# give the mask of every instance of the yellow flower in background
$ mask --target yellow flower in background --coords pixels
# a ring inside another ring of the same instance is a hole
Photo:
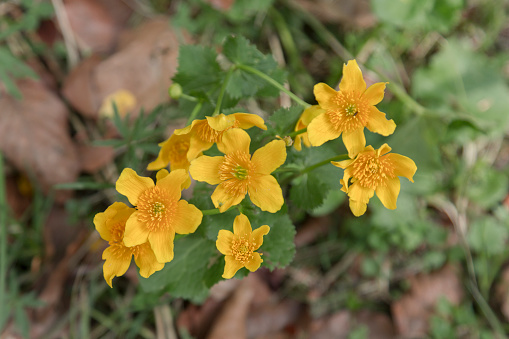
[[[151,178],[139,176],[133,169],[125,168],[116,183],[116,188],[119,193],[127,197],[130,203],[136,207],[136,211],[127,219],[124,237],[124,244],[129,247],[143,244],[148,240],[158,262],[165,263],[173,260],[173,244],[175,233],[182,234],[193,233],[201,223],[202,213],[198,208],[184,200],[180,200],[182,186],[188,178],[186,171],[182,169],[175,170],[170,173],[166,170],[161,170],[156,174],[157,181],[156,185]]]
[[[218,185],[211,197],[216,208],[223,212],[232,206],[239,204],[248,192],[252,202],[263,210],[274,213],[280,209],[284,202],[281,188],[275,178],[270,174],[285,162],[286,158],[285,142],[281,140],[274,140],[258,150],[251,156],[249,150],[251,140],[246,131],[236,128],[225,132],[222,139],[222,143],[218,145],[219,150],[226,155],[217,157],[202,156],[192,161],[189,169],[192,177],[196,180],[206,182],[212,185]]]
[[[187,156],[188,160],[191,161],[196,158],[197,158],[200,153],[209,149],[215,143],[221,143],[223,133],[227,130],[234,128],[248,129],[255,126],[265,130],[267,129],[262,118],[256,114],[242,113],[236,113],[228,115],[220,114],[214,117],[206,117],[206,119],[200,120],[194,120],[191,125],[181,129],[176,130],[173,134],[180,135],[190,135],[190,144]]]
[[[339,181],[343,186],[341,190],[347,193],[350,199],[350,208],[355,216],[359,216],[365,213],[369,200],[375,193],[386,208],[391,209],[395,209],[398,195],[400,190],[400,180],[397,176],[403,176],[413,182],[413,176],[417,169],[414,161],[407,157],[397,154],[386,154],[392,150],[387,144],[383,144],[377,151],[372,146],[368,146],[353,159],[337,162],[332,162],[332,164],[340,168],[344,169],[344,177]],[[353,183],[349,186],[350,178]]]
[[[130,208],[124,204],[119,202],[115,202],[104,211],[106,212],[98,213],[94,218],[94,224],[102,239],[108,241],[109,247],[104,250],[102,257],[105,262],[103,266],[103,271],[104,277],[109,286],[112,287],[112,278],[123,275],[129,267],[133,256],[136,264],[140,269],[140,275],[146,279],[155,272],[161,270],[165,265],[158,262],[148,242],[132,247],[127,247],[123,241],[126,223],[130,216],[135,212],[135,208]]]
[[[158,170],[170,165],[170,170],[183,169],[188,172],[190,164],[189,160],[186,157],[190,147],[190,135],[188,134],[180,135],[172,134],[169,139],[159,144],[161,148],[157,158],[147,166],[147,170]],[[184,184],[182,188],[188,188],[191,183],[191,179],[189,177]]]
[[[269,233],[270,229],[269,225],[264,225],[252,231],[251,225],[248,218],[245,215],[241,214],[235,218],[233,225],[233,233],[227,230],[220,230],[217,237],[216,246],[219,251],[225,256],[225,267],[222,277],[226,279],[231,279],[240,268],[245,267],[252,272],[256,271],[260,266],[263,261],[260,254],[255,252],[263,243],[263,236]]]
[[[137,103],[136,98],[133,93],[125,89],[121,89],[107,96],[103,101],[99,111],[100,116],[103,117],[112,118],[114,115],[113,103],[115,103],[118,112],[120,117],[124,117],[127,113],[134,109]]]
[[[393,133],[396,126],[393,120],[387,120],[384,113],[380,112],[375,106],[383,99],[386,83],[376,83],[367,88],[360,69],[355,60],[350,60],[343,68],[343,77],[339,85],[340,91],[336,91],[324,83],[315,84],[314,91],[316,99],[325,112],[311,121],[307,130],[310,143],[314,146],[319,146],[327,141],[335,139],[341,136],[351,158],[364,149],[366,142],[364,134],[364,126],[372,132],[387,136]]]
[[[314,105],[304,110],[295,127],[295,131],[301,130],[305,128],[309,125],[311,121],[319,115],[326,111],[318,105]],[[311,145],[309,141],[308,134],[309,133],[305,132],[296,136],[295,139],[294,146],[296,150],[301,151],[303,142],[306,147],[310,147]]]

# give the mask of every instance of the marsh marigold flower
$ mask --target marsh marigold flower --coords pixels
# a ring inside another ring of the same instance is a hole
[[[104,277],[109,286],[112,287],[112,278],[123,275],[129,267],[133,256],[136,264],[140,269],[140,275],[146,279],[155,272],[161,270],[165,265],[158,262],[153,251],[148,242],[132,247],[127,247],[123,241],[126,223],[129,217],[135,212],[135,208],[131,208],[120,202],[115,202],[104,211],[106,212],[98,213],[94,218],[94,224],[102,239],[108,241],[109,245],[104,251],[102,257],[105,262],[103,266],[103,271]]]
[[[219,150],[226,155],[217,157],[201,156],[191,162],[190,171],[191,175],[195,180],[207,182],[212,185],[218,185],[211,197],[216,208],[223,212],[232,206],[240,203],[248,192],[252,202],[263,210],[274,213],[280,209],[284,202],[281,188],[275,178],[270,174],[285,162],[286,158],[285,142],[281,140],[275,140],[270,142],[250,155],[249,148],[251,140],[248,134],[244,130],[236,128],[225,132],[222,139],[222,143],[218,145]]]
[[[339,181],[343,186],[341,190],[347,193],[350,199],[350,208],[355,216],[359,216],[365,213],[369,199],[376,193],[378,197],[384,206],[389,209],[395,209],[398,195],[400,190],[400,180],[397,176],[403,176],[413,182],[413,176],[417,169],[414,161],[407,157],[397,154],[386,154],[392,150],[387,144],[383,144],[377,151],[371,146],[367,146],[353,159],[337,162],[332,162],[333,165],[344,169],[344,177]],[[348,185],[351,179],[352,184]]]
[[[180,135],[172,134],[169,139],[159,144],[161,148],[157,158],[147,166],[147,170],[158,170],[170,165],[170,170],[183,169],[188,172],[190,164],[189,160],[186,157],[190,147],[190,135],[188,134]],[[191,183],[191,179],[189,177],[184,184],[182,188],[188,188]]]
[[[304,110],[295,127],[295,131],[301,130],[307,127],[314,118],[326,111],[318,105],[313,105]],[[300,134],[295,137],[294,148],[299,151],[301,151],[303,142],[306,147],[310,147],[311,145],[309,141],[308,134],[307,132]]]
[[[265,130],[267,129],[262,118],[258,115],[246,113],[236,113],[228,115],[220,114],[214,117],[206,117],[206,119],[200,120],[194,120],[191,125],[181,129],[176,130],[173,134],[180,135],[190,135],[190,144],[187,156],[188,160],[191,161],[196,158],[197,158],[200,152],[210,149],[214,143],[221,143],[223,133],[228,130],[234,128],[248,129],[255,126]]]
[[[393,120],[387,120],[384,113],[380,112],[375,106],[383,99],[386,83],[376,83],[367,88],[360,69],[355,60],[350,60],[343,68],[343,77],[339,85],[340,91],[336,91],[324,83],[315,84],[314,91],[316,99],[325,112],[321,114],[311,121],[307,130],[310,143],[314,146],[319,146],[329,140],[336,139],[341,135],[350,157],[352,158],[365,147],[366,142],[364,134],[364,126],[372,132],[387,136],[393,133],[396,126]]]
[[[226,279],[231,279],[240,268],[245,267],[252,272],[257,270],[263,261],[260,254],[255,252],[263,243],[263,236],[269,233],[270,229],[269,225],[264,225],[252,231],[251,225],[248,218],[245,215],[241,214],[235,218],[233,225],[233,233],[227,230],[220,230],[217,237],[216,246],[219,251],[225,256],[225,267],[222,277]]]
[[[124,237],[124,244],[129,247],[143,244],[148,240],[158,262],[163,263],[171,261],[173,257],[173,244],[175,233],[182,234],[193,233],[201,223],[202,213],[198,208],[184,200],[180,200],[182,184],[188,179],[188,175],[184,169],[176,169],[170,173],[166,170],[160,170],[157,174],[157,181],[156,185],[151,178],[139,176],[133,169],[125,168],[116,183],[117,191],[127,197],[130,203],[136,207],[136,211],[127,219]]]

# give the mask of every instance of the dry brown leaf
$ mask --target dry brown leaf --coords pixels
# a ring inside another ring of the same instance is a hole
[[[69,136],[68,121],[68,110],[57,96],[47,89],[41,82],[26,79],[18,81],[18,86],[23,96],[23,100],[19,101],[4,93],[0,93],[0,106],[2,110],[0,117],[0,148],[10,162],[21,171],[34,176],[46,193],[52,185],[75,181],[79,172],[79,162],[75,146]],[[57,197],[59,201],[64,199],[65,194]]]
[[[495,285],[494,292],[492,300],[492,303],[498,307],[503,315],[508,322],[509,320],[509,266],[506,265],[503,269],[497,282]]]
[[[105,146],[78,145],[78,152],[80,155],[80,163],[82,171],[92,174],[97,172],[103,167],[108,164],[112,163],[114,156],[114,151],[113,147]]]
[[[391,320],[388,315],[379,312],[375,312],[367,310],[363,310],[359,312],[352,312],[344,310],[322,319],[314,320],[311,325],[310,338],[323,339],[333,338],[338,339],[347,339],[351,331],[359,327],[364,326],[368,329],[368,339],[389,339],[395,337],[395,331]]]
[[[295,323],[301,314],[303,309],[301,304],[293,300],[284,300],[280,302],[274,302],[266,301],[264,305],[250,312],[246,325],[248,338],[256,338],[265,337],[283,330],[287,327]]]
[[[368,28],[372,26],[376,23],[376,17],[371,13],[370,4],[368,0],[345,0],[341,1],[321,0],[298,0],[299,5],[304,9],[308,11],[318,18],[323,22],[336,23],[357,28]]]
[[[81,49],[102,53],[110,51],[113,49],[122,29],[125,13],[129,15],[131,11],[128,6],[121,1],[117,0],[110,0],[109,3],[115,2],[115,4],[110,4],[106,5],[104,1],[96,0],[65,0],[64,5],[66,14],[75,38]],[[115,6],[115,10],[112,10],[111,6]]]
[[[295,238],[295,243],[296,247],[299,247],[310,244],[322,235],[326,234],[331,224],[331,219],[327,216],[325,217],[309,218],[297,231]]]
[[[121,38],[119,45],[121,49],[106,59],[99,62],[97,58],[85,60],[74,69],[64,83],[63,93],[70,103],[85,116],[96,118],[101,104],[105,98],[119,90],[127,90],[134,94],[138,104],[133,111],[138,112],[142,107],[146,112],[169,100],[167,90],[171,82],[170,80],[176,70],[178,53],[178,42],[176,36],[169,26],[168,19],[164,18],[150,21]]]
[[[410,278],[411,289],[399,300],[392,304],[392,311],[394,320],[398,334],[407,337],[422,337],[426,335],[429,324],[429,319],[435,311],[436,304],[440,298],[444,298],[454,305],[458,305],[463,297],[463,291],[462,284],[454,267],[450,266],[446,266],[440,270],[427,275],[421,274]]]

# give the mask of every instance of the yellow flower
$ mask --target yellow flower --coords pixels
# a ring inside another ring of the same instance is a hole
[[[350,208],[355,216],[359,216],[365,213],[369,199],[376,193],[378,197],[384,206],[389,209],[395,209],[398,195],[400,190],[400,180],[397,176],[402,176],[406,177],[413,183],[413,176],[417,169],[414,161],[407,157],[397,154],[385,154],[392,150],[387,144],[383,144],[377,151],[371,146],[367,146],[353,159],[337,162],[332,162],[333,165],[344,169],[344,177],[339,181],[343,186],[341,190],[347,193],[350,199]],[[349,185],[349,179],[353,184]]]
[[[215,143],[221,143],[223,132],[232,128],[237,128],[248,129],[254,126],[256,126],[266,131],[267,128],[262,118],[258,115],[246,113],[233,113],[235,114],[228,115],[220,114],[214,117],[206,117],[206,119],[200,120],[194,120],[191,125],[181,129],[176,130],[173,134],[180,135],[188,134],[190,137],[190,144],[187,156],[188,160],[191,161],[196,158],[197,158],[200,152],[208,150]]]
[[[281,140],[274,140],[258,150],[251,156],[249,150],[251,140],[246,131],[236,128],[225,132],[222,139],[222,143],[218,145],[219,150],[226,155],[217,157],[201,156],[191,162],[190,171],[191,175],[195,180],[207,182],[212,185],[218,185],[211,197],[216,208],[223,212],[232,206],[240,203],[248,192],[252,202],[263,210],[274,213],[280,209],[284,202],[281,188],[275,178],[270,174],[285,162],[286,158],[285,142]]]
[[[220,230],[217,238],[216,245],[217,249],[225,256],[225,267],[222,277],[226,279],[231,279],[240,268],[245,267],[252,272],[256,271],[260,266],[263,261],[260,254],[254,251],[258,249],[263,243],[263,236],[269,233],[270,229],[269,225],[264,225],[252,231],[251,225],[248,219],[245,215],[241,214],[235,218],[233,225],[233,233],[227,230]]]
[[[169,139],[159,144],[161,148],[157,158],[147,166],[147,170],[158,170],[170,165],[170,170],[183,169],[187,172],[189,169],[190,163],[187,157],[190,145],[190,135],[188,134],[180,135],[172,134]],[[182,188],[188,188],[191,183],[191,179],[189,177],[184,184]]]
[[[318,105],[314,105],[304,110],[295,127],[295,131],[298,131],[307,127],[314,118],[326,111]],[[302,147],[301,145],[303,142],[306,147],[310,147],[311,145],[309,141],[308,134],[307,132],[300,134],[295,137],[294,148],[299,151],[301,151]]]
[[[99,111],[100,116],[103,117],[112,118],[114,115],[113,103],[115,103],[118,112],[120,117],[124,117],[126,114],[134,109],[137,103],[136,98],[133,93],[125,89],[121,89],[107,96],[103,101]]]
[[[160,170],[156,176],[158,181],[155,185],[151,178],[138,176],[134,170],[125,168],[116,183],[117,191],[127,197],[130,203],[136,207],[136,211],[130,216],[126,223],[124,239],[125,245],[130,247],[142,244],[148,240],[158,262],[163,263],[171,261],[173,257],[173,242],[175,233],[183,234],[193,233],[201,223],[202,217],[201,211],[193,205],[184,200],[180,200],[182,184],[188,179],[188,175],[184,169],[176,169],[170,173],[166,170]]]
[[[343,68],[343,77],[339,85],[340,91],[336,91],[324,83],[317,84],[314,88],[314,94],[321,108],[325,109],[325,113],[321,114],[310,122],[307,131],[311,145],[319,146],[329,140],[336,139],[341,135],[350,157],[352,158],[365,147],[366,142],[364,134],[364,126],[372,132],[387,136],[393,133],[396,126],[393,120],[387,120],[384,113],[380,112],[375,106],[383,99],[386,83],[377,83],[366,89],[366,84],[363,78],[362,73],[355,60],[350,60]]]
[[[119,202],[115,202],[104,211],[106,212],[98,213],[94,218],[94,224],[102,239],[108,241],[110,246],[103,252],[102,259],[106,260],[103,266],[103,271],[104,277],[109,286],[112,287],[112,279],[117,276],[121,276],[126,272],[130,265],[132,256],[134,255],[135,262],[140,269],[140,275],[146,279],[155,272],[161,270],[165,265],[158,262],[148,242],[132,247],[127,247],[123,241],[126,222],[131,215],[135,212],[135,208],[130,208],[124,204]]]

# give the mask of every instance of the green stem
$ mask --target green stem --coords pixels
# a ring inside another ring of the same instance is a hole
[[[234,66],[230,67],[224,80],[218,97],[215,109],[212,115],[213,116],[217,116],[220,112],[223,99],[228,83],[233,72],[236,68],[235,64]]]
[[[218,214],[225,213],[233,209],[236,206],[231,206],[230,208],[223,212],[220,212],[220,210],[218,208],[205,210],[201,210],[202,214],[205,215],[214,215]]]
[[[193,102],[197,102],[198,100],[197,98],[183,93],[181,95],[180,93],[180,98]]]
[[[308,132],[307,131],[307,127],[304,128],[296,131],[295,131],[287,135],[288,136],[292,138],[293,138],[298,135],[304,133]]]
[[[262,72],[252,67],[246,65],[240,64],[238,64],[237,67],[238,68],[250,73],[251,73],[261,78],[288,95],[296,102],[305,108],[307,108],[312,106],[301,99],[293,93],[285,88],[284,86],[269,76]]]
[[[324,160],[315,164],[305,168],[301,171],[300,172],[299,176],[310,172],[315,169],[328,164],[332,161],[335,161],[349,159],[348,154],[340,154],[342,155],[335,156],[331,158]]]
[[[5,187],[5,181],[3,163],[3,156],[0,152],[0,309],[6,309],[6,298],[7,294],[6,285],[7,257],[7,206]],[[8,314],[0,314],[0,330],[2,329],[7,319]]]
[[[188,126],[195,118],[198,113],[201,109],[203,104],[203,101],[199,101],[194,108],[189,117],[187,121],[186,126]]]

